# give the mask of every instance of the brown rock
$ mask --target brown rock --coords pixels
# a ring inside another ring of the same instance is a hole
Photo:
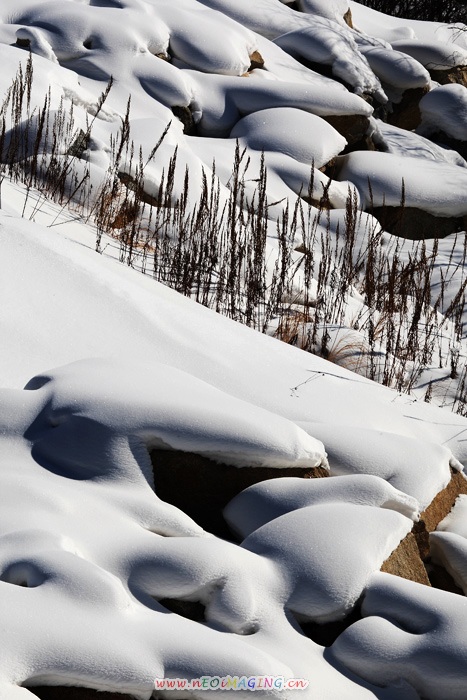
[[[21,48],[30,49],[31,44],[30,39],[25,38],[17,37],[15,45]]]
[[[158,53],[153,55],[157,56],[156,57],[167,62],[170,62],[171,59],[169,54],[165,53]]]
[[[134,224],[137,219],[139,212],[139,206],[134,202],[126,201],[121,206],[113,219],[109,223],[110,229],[124,229]]]
[[[412,532],[408,534],[382,566],[381,571],[402,577],[420,583],[463,595],[462,589],[458,588],[452,578],[443,567],[432,564],[429,560],[430,549],[429,544],[429,533],[435,530],[438,525],[450,512],[459,494],[467,494],[467,480],[462,473],[451,470],[451,479],[449,483],[433,500],[421,515],[419,522],[414,525]],[[424,563],[428,559],[428,572]]]
[[[353,26],[352,13],[350,8],[349,8],[343,17],[344,20],[349,27],[353,29],[354,28]]]
[[[196,125],[193,118],[192,112],[188,106],[173,106],[172,109],[173,114],[182,122],[183,126],[183,130],[185,134],[190,135],[197,135],[197,130]]]
[[[421,114],[419,106],[420,101],[425,94],[430,90],[428,85],[422,88],[417,88],[407,89],[403,94],[401,101],[398,103],[391,103],[391,110],[388,114],[387,118],[389,123],[400,128],[410,131],[418,127],[421,122]]]
[[[376,207],[372,208],[370,213],[378,220],[383,228],[391,234],[412,240],[418,240],[438,238],[442,238],[452,233],[464,230],[466,225],[465,220],[461,217],[439,217],[430,213],[414,207],[401,206],[395,207],[385,206],[387,207]]]
[[[397,548],[383,564],[381,571],[423,584],[431,587],[431,584],[428,575],[422,560],[420,554],[414,534],[411,531],[401,542]]]
[[[369,119],[364,115],[330,115],[322,117],[322,118],[335,128],[339,133],[345,137],[349,145],[352,146],[362,141],[365,141],[369,127]]]
[[[441,84],[449,84],[456,83],[461,84],[467,87],[467,66],[458,66],[445,70],[429,70],[431,77],[437,82]]]
[[[264,60],[260,53],[257,50],[250,55],[250,62],[251,60],[249,71],[251,71],[255,69],[263,69],[264,67]]]
[[[145,192],[141,186],[135,178],[129,174],[124,172],[118,172],[118,177],[121,183],[136,194],[139,200],[148,204],[152,206],[160,206],[158,199],[149,194]]]
[[[151,455],[156,493],[162,500],[174,505],[187,514],[204,529],[219,536],[231,539],[232,535],[222,516],[222,510],[232,498],[250,485],[269,479],[287,476],[307,478],[326,477],[330,474],[323,468],[301,468],[237,467],[220,463],[194,453],[171,450],[152,450]]]
[[[415,524],[413,531],[419,550],[421,558],[424,560],[428,558],[430,553],[429,538],[429,533],[434,531],[438,525],[451,511],[458,496],[462,494],[467,494],[467,480],[462,473],[455,471],[451,468],[451,479],[447,486],[441,491],[437,495],[426,509],[422,513],[419,522]]]
[[[421,519],[425,524],[426,530],[430,532],[434,531],[438,525],[451,511],[458,496],[462,494],[467,494],[467,480],[463,475],[463,473],[455,471],[451,468],[451,479],[448,485],[436,496],[428,507],[421,515]]]
[[[80,129],[71,145],[70,146],[67,152],[69,156],[80,159],[89,146],[90,137],[89,133],[87,133]]]

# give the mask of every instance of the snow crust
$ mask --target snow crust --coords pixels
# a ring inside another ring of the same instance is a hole
[[[378,570],[399,543],[412,528],[412,521],[395,511],[348,503],[325,503],[297,509],[276,518],[256,530],[242,542],[242,547],[273,560],[287,573],[290,589],[287,606],[303,620],[311,620],[323,623],[343,618],[351,611],[361,594],[372,571]],[[357,539],[361,545],[356,553],[350,544]],[[332,559],[324,555],[332,550]],[[310,533],[314,538],[310,547]]]
[[[368,62],[372,70],[378,77],[383,85],[387,85],[404,90],[409,89],[413,89],[427,86],[431,80],[428,71],[416,60],[401,51],[391,49],[390,47],[369,45],[365,46],[360,44],[360,50]]]
[[[315,18],[312,27],[295,30],[282,35],[275,39],[275,43],[288,53],[295,57],[301,57],[311,62],[331,66],[334,75],[352,86],[357,94],[367,93],[374,94],[380,101],[385,102],[387,98],[375,74],[371,69],[366,59],[358,50],[357,44],[351,31],[332,22]]]

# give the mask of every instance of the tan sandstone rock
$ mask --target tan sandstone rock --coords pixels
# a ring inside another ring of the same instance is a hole
[[[353,29],[354,28],[353,26],[352,13],[350,7],[344,15],[343,18],[346,23],[349,27]]]
[[[426,569],[421,558],[416,539],[412,531],[404,538],[396,549],[381,567],[381,571],[388,573],[426,585],[431,586]]]
[[[431,564],[429,560],[430,551],[429,542],[429,533],[434,531],[438,525],[451,510],[459,494],[467,494],[467,480],[462,473],[451,470],[451,479],[449,483],[433,500],[421,515],[419,522],[415,524],[413,529],[384,563],[381,570],[385,572],[427,585],[433,585],[444,590],[462,594],[462,592],[456,585],[449,574],[440,566]]]

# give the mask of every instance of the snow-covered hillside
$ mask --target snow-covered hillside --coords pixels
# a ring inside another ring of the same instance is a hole
[[[210,698],[214,692],[204,685],[175,690],[155,686],[155,679],[254,678],[259,696],[329,700],[465,700],[467,664],[467,539],[465,498],[466,487],[467,441],[464,309],[467,198],[466,123],[467,33],[447,26],[389,18],[347,0],[172,0],[4,0],[0,9],[0,158],[3,164],[0,194],[1,385],[0,442],[0,700],[47,698],[135,697]],[[223,531],[203,529],[194,512],[223,519]],[[302,691],[257,679],[306,680]],[[236,689],[236,697],[250,697],[251,688]],[[233,693],[219,682],[215,694]]]

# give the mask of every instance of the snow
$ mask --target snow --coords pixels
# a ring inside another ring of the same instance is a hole
[[[349,0],[354,25],[358,31],[365,32],[371,36],[391,43],[395,41],[410,41],[415,40],[427,43],[435,42],[435,47],[438,41],[448,45],[454,44],[458,47],[467,48],[465,40],[464,27],[461,23],[455,24],[447,24],[418,20],[408,20],[404,18],[389,16],[360,4],[353,0]]]
[[[360,597],[371,573],[378,570],[412,527],[412,521],[395,511],[348,503],[326,503],[297,509],[274,519],[253,532],[242,543],[242,547],[272,560],[285,572],[288,580],[287,607],[303,620],[324,623],[344,618],[353,608]],[[357,537],[361,546],[357,553],[351,546]],[[325,557],[324,552],[333,552],[332,557]],[[313,543],[309,542],[313,532]]]
[[[393,48],[414,58],[428,69],[435,70],[447,70],[454,67],[467,65],[467,51],[459,47],[454,47],[441,41],[434,41],[426,42],[413,40],[409,41],[401,39],[392,42]]]
[[[457,351],[461,369],[467,354],[462,328],[441,316],[452,304],[459,308],[458,325],[467,319],[462,304],[465,258],[462,233],[424,244],[423,254],[433,261],[430,292],[440,301],[420,319],[440,323],[432,356],[419,371],[411,395],[403,395],[356,374],[371,349],[357,321],[372,313],[357,281],[346,289],[340,322],[316,326],[329,337],[335,364],[229,320],[142,275],[140,250],[129,260],[117,239],[104,235],[96,254],[96,227],[73,200],[61,205],[3,171],[1,180],[0,227],[1,358],[0,363],[0,628],[0,697],[20,700],[34,697],[22,684],[82,685],[150,700],[154,678],[268,674],[309,679],[303,698],[362,700],[464,700],[466,652],[465,599],[378,572],[425,508],[467,462],[466,417],[422,402],[430,381],[439,404],[461,393],[463,379],[447,364]],[[22,61],[23,77],[29,54],[13,44],[29,41],[34,75],[19,121],[25,156],[32,157],[44,98],[50,88],[49,138],[41,137],[39,151],[50,164],[55,117],[68,134],[58,153],[63,160],[78,130],[94,126],[86,150],[72,165],[88,183],[89,207],[96,203],[131,96],[130,122],[132,143],[118,170],[141,178],[146,194],[157,196],[170,159],[178,149],[171,205],[185,192],[185,168],[190,172],[187,210],[196,208],[204,176],[218,191],[222,209],[231,202],[232,165],[238,143],[246,173],[242,192],[246,209],[254,203],[263,159],[266,170],[266,281],[271,281],[279,248],[276,223],[288,210],[299,222],[289,255],[296,276],[289,292],[290,312],[319,314],[327,249],[333,253],[326,294],[343,280],[342,261],[357,268],[373,234],[388,263],[409,262],[419,254],[411,241],[395,242],[369,214],[357,214],[354,249],[343,258],[350,197],[361,206],[399,206],[404,182],[405,204],[441,216],[465,217],[466,163],[460,155],[428,140],[434,126],[463,141],[465,87],[431,83],[427,68],[466,65],[466,37],[443,25],[392,19],[346,0],[300,0],[301,13],[277,0],[96,0],[5,0],[0,11],[0,93],[6,95]],[[253,485],[236,496],[223,512],[241,544],[207,533],[183,511],[159,498],[148,450],[160,448],[192,452],[241,469],[324,466],[329,476],[318,479],[277,478]],[[431,554],[467,592],[467,500],[463,496],[431,537]],[[422,124],[416,134],[379,121],[387,99],[395,103],[408,88],[430,88],[421,102]],[[325,117],[366,117],[379,150],[342,154],[348,143]],[[328,650],[302,634],[303,622],[323,624],[344,619],[362,599],[364,619],[351,624]],[[199,623],[168,610],[166,598],[203,603],[206,618]],[[6,149],[16,139],[14,107],[4,109]],[[193,120],[193,133],[186,133],[171,108],[186,108]],[[315,267],[308,291],[299,280],[313,255]],[[325,192],[330,210],[304,206],[303,196],[317,202]],[[312,220],[313,250],[292,250],[307,243],[306,216]],[[97,105],[111,75],[114,84],[100,112]],[[250,70],[255,51],[264,59],[264,67]],[[273,690],[260,692],[261,697],[287,697]],[[356,29],[342,19],[350,7]],[[357,356],[342,351],[353,344],[361,348]],[[392,351],[381,344],[378,351],[383,358]],[[167,128],[157,153],[152,150]]]
[[[342,20],[344,16],[349,10],[349,5],[347,0],[300,0],[300,4],[303,11],[312,14],[316,14],[329,19],[338,20]]]
[[[318,491],[317,500],[288,504],[294,508],[259,527],[239,551],[237,546],[207,536],[180,511],[159,501],[147,483],[150,476],[144,445],[159,438],[175,447],[243,454],[245,460],[255,454],[262,434],[265,464],[271,460],[271,441],[273,438],[284,458],[285,429],[322,460],[322,448],[279,415],[335,423],[334,433],[352,454],[362,442],[368,443],[369,425],[393,426],[394,469],[405,472],[406,459],[414,460],[416,450],[425,450],[429,462],[441,448],[414,441],[414,456],[400,443],[401,435],[419,432],[418,422],[404,418],[405,407],[394,402],[394,393],[364,380],[354,381],[352,374],[228,321],[108,259],[32,223],[3,217],[2,327],[7,328],[13,365],[3,367],[5,465],[18,464],[16,476],[6,468],[1,478],[9,507],[2,510],[4,579],[17,581],[24,575],[37,592],[31,607],[20,598],[26,589],[10,586],[3,600],[7,610],[22,604],[25,622],[16,621],[14,639],[29,640],[20,646],[8,635],[6,668],[17,669],[18,658],[27,664],[14,681],[33,677],[38,682],[79,682],[97,688],[120,688],[148,698],[149,674],[273,673],[307,677],[310,653],[322,697],[332,697],[336,691],[349,698],[375,697],[337,672],[323,659],[321,648],[295,632],[284,616],[284,604],[308,619],[338,619],[351,609],[370,577],[409,529],[418,509],[416,502],[376,476],[337,476],[308,483]],[[191,628],[195,624],[174,616],[167,622],[148,597],[194,597],[207,603],[208,626],[198,637]],[[87,627],[89,638],[99,640],[99,647],[86,647],[94,664],[85,663],[81,639],[63,630],[51,646],[40,645],[36,633],[28,633],[33,619],[41,635],[66,617],[79,630],[77,600],[87,600],[93,611]],[[45,373],[37,369],[91,355],[132,357],[132,368],[109,360],[85,361]],[[435,494],[444,485],[451,457],[447,449],[426,482]],[[243,635],[253,625],[259,630],[226,645],[218,638],[217,625]],[[231,581],[218,598],[208,596],[216,581]],[[105,660],[100,635],[91,625],[105,625],[107,642]],[[308,532],[317,529],[322,533],[311,556]],[[291,393],[290,389],[303,376],[317,379]],[[343,420],[353,425],[350,441],[338,426]],[[442,440],[463,428],[438,427]],[[54,609],[45,625],[36,611]],[[351,546],[365,531],[365,544],[356,550]],[[63,664],[62,650],[70,650],[72,665]],[[35,372],[39,376],[22,392],[19,388]],[[239,589],[238,570],[250,572]],[[128,655],[117,643],[125,638],[125,649],[139,650]],[[249,402],[247,405],[223,394],[226,391]],[[27,464],[29,486],[25,492],[23,475]],[[276,416],[264,413],[254,406],[267,406]],[[51,533],[61,533],[59,543],[50,542]],[[92,592],[99,581],[102,599]],[[163,658],[150,649],[165,648]],[[151,625],[151,617],[163,618],[156,626]],[[49,282],[52,273],[56,286],[51,291]],[[336,558],[325,555],[332,547]]]
[[[424,96],[420,102],[422,121],[419,129],[421,133],[428,134],[441,131],[454,139],[461,141],[467,141],[467,122],[465,117],[467,102],[467,89],[461,84],[449,84],[437,87]]]
[[[335,129],[322,119],[314,115],[290,108],[277,108],[260,110],[239,120],[230,133],[230,137],[236,139],[242,139],[249,148],[259,151],[272,151],[287,155],[301,163],[308,164],[313,163],[316,168],[324,166],[342,151],[346,145],[346,141]]]
[[[462,167],[467,167],[467,163],[458,152],[438,145],[424,137],[420,134],[404,130],[376,119],[374,123],[375,129],[374,136],[381,145],[384,150],[399,156],[403,156],[407,155],[424,158],[435,161],[448,163]],[[420,103],[423,103],[423,97]]]
[[[385,102],[386,98],[378,79],[371,69],[366,59],[359,51],[352,32],[332,21],[315,18],[312,27],[298,29],[279,36],[273,41],[285,51],[293,56],[302,58],[313,63],[332,66],[333,75],[351,85],[357,94],[369,93],[374,94],[379,101]]]
[[[448,163],[442,163],[411,156],[404,157],[390,153],[368,152],[361,151],[338,157],[339,168],[338,179],[349,180],[356,185],[365,208],[385,206],[398,207],[404,199],[405,206],[418,208],[440,217],[461,217],[467,215],[467,205],[462,195],[467,185],[467,175],[464,170]]]
[[[430,549],[433,561],[443,566],[451,575],[456,583],[466,593],[467,587],[467,496],[461,494],[457,499],[452,510],[439,524],[435,532],[430,534]]]
[[[360,43],[360,50],[368,62],[372,70],[378,77],[384,86],[385,84],[399,88],[403,90],[424,87],[428,85],[430,81],[430,76],[423,66],[409,56],[399,51],[384,47],[374,46],[362,46]]]
[[[422,697],[432,700],[461,700],[465,694],[466,617],[467,603],[465,598],[417,584],[388,574],[379,573],[370,580],[363,600],[362,609],[364,619],[349,627],[336,641],[331,648],[330,656],[350,670],[371,681],[383,684],[401,679],[409,681]]]
[[[417,499],[422,511],[426,508],[439,490],[448,484],[451,476],[450,467],[460,469],[459,463],[453,460],[449,449],[427,440],[422,442],[408,435],[397,433],[397,438],[381,424],[380,430],[371,429],[367,430],[363,425],[356,436],[353,425],[340,425],[338,433],[326,424],[318,424],[301,424],[304,429],[319,437],[325,442],[331,469],[333,474],[371,474],[379,476],[396,488]],[[377,463],[373,456],[378,453]],[[410,462],[410,469],[405,468]]]
[[[81,469],[86,473],[90,467],[91,455],[79,456],[79,444],[85,442],[90,423],[96,431],[90,445],[94,453],[94,468],[98,468],[99,460],[95,446],[100,442],[105,445],[109,429],[136,438],[148,447],[162,444],[187,452],[196,452],[205,456],[241,466],[294,466],[313,467],[327,465],[323,446],[295,425],[275,415],[234,399],[187,374],[164,365],[152,364],[149,369],[143,366],[133,371],[129,365],[96,360],[82,362],[33,378],[26,386],[26,390],[39,388],[44,396],[44,405],[49,407],[42,419],[56,428],[51,435],[52,444],[43,436],[38,447],[34,449],[36,459],[53,460],[65,465],[71,445],[75,444],[77,465],[72,467],[75,478],[82,478]],[[104,464],[103,473],[92,473],[87,476],[104,478],[110,467]],[[120,377],[118,384],[114,383],[116,376]]]
[[[281,80],[258,80],[249,78],[240,81],[235,78],[211,74],[206,76],[192,75],[200,111],[202,115],[198,125],[201,134],[216,137],[227,135],[242,115],[270,108],[292,107],[320,116],[343,115],[356,115],[371,116],[372,108],[359,97],[348,92],[337,83],[324,90],[321,79],[314,83],[285,83]]]
[[[329,503],[343,503],[391,509],[417,522],[419,515],[419,504],[415,499],[396,489],[383,479],[373,475],[353,475],[330,479],[312,479],[306,480],[290,477],[264,481],[247,488],[232,500],[224,510],[224,516],[231,527],[244,538],[267,523],[289,512],[302,508]]]

